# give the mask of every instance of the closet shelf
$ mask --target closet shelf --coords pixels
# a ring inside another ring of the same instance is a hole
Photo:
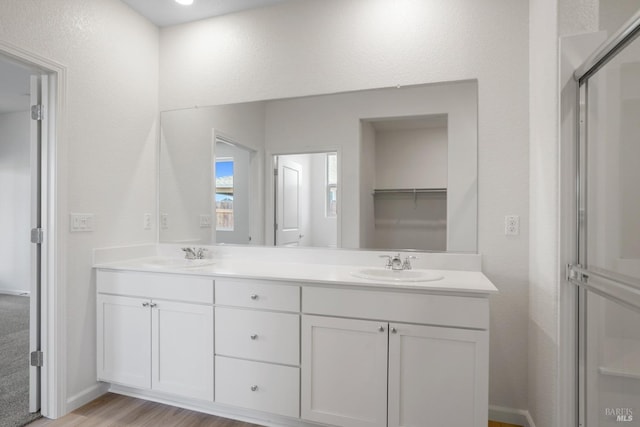
[[[402,188],[400,189],[374,189],[372,195],[398,193],[420,194],[421,193],[446,193],[448,189],[444,188]]]

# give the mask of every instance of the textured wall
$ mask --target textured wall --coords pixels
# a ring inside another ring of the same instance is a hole
[[[62,263],[59,267],[66,270],[66,280],[58,285],[66,290],[67,344],[67,399],[95,385],[95,285],[91,269],[93,248],[140,242],[154,242],[155,230],[143,230],[143,212],[155,212],[155,158],[158,87],[158,30],[118,0],[3,0],[0,4],[0,40],[7,42],[65,65],[68,69],[66,131],[59,143],[60,175],[68,177],[59,190],[60,235],[66,240],[66,253],[59,254]],[[95,233],[68,233],[68,212],[86,212],[95,214]]]
[[[527,336],[528,266],[529,157],[528,148],[528,2],[523,0],[396,0],[310,0],[283,4],[164,29],[161,33],[160,82],[160,109],[227,103],[443,81],[477,79],[479,88],[479,251],[483,256],[483,270],[502,292],[492,298],[490,402],[495,405],[517,408],[527,408]],[[504,217],[508,214],[519,214],[521,219],[521,235],[504,237]]]

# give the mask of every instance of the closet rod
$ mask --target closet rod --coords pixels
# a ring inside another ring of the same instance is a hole
[[[403,189],[374,189],[373,195],[379,194],[390,193],[407,193],[411,194],[424,193],[446,193],[448,189],[444,188],[421,188],[409,189],[405,188]]]

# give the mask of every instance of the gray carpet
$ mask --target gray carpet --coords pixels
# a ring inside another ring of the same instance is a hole
[[[40,417],[39,413],[31,414],[28,407],[29,397],[29,297],[0,294],[0,427],[20,427]]]

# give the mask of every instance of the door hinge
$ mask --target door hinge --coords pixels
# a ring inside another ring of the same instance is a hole
[[[577,265],[567,264],[567,272],[566,276],[568,281],[578,282],[583,283],[587,283],[588,279],[588,275],[584,273],[581,267]]]
[[[274,169],[274,176],[278,176],[278,169],[276,169],[278,168]]]
[[[31,230],[31,242],[37,244],[42,244],[43,242],[44,235],[43,230],[42,228],[34,228],[32,229]]]
[[[30,353],[30,365],[36,367],[42,367],[43,365],[44,359],[43,352],[41,351],[34,351]]]
[[[31,106],[31,116],[32,120],[36,120],[41,121],[43,118],[44,109],[42,104],[39,104]]]

